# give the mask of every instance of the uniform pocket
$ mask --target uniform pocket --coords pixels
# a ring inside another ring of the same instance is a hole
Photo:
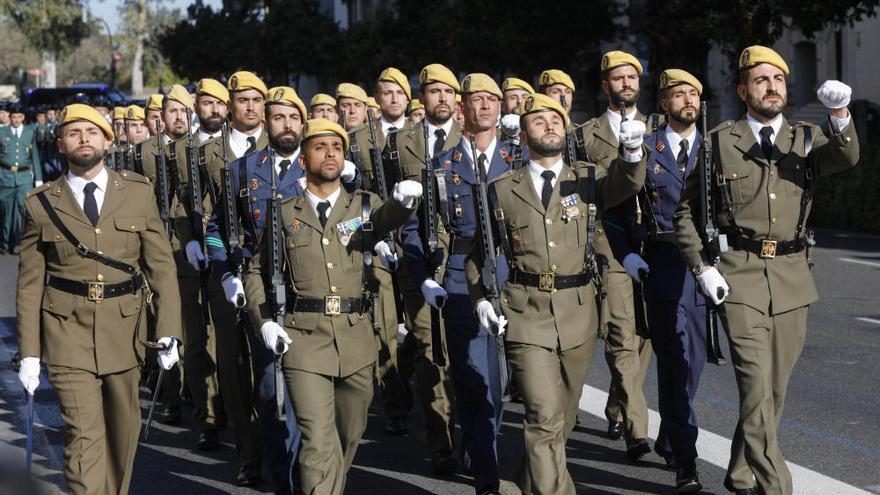
[[[748,170],[733,170],[731,171],[725,171],[723,175],[726,181],[732,204],[744,204],[752,201],[757,192],[754,183],[754,178]]]
[[[314,268],[309,266],[306,261],[308,257],[307,252],[311,245],[311,237],[312,233],[311,229],[304,228],[288,235],[285,239],[285,245],[288,259],[293,270],[293,277],[295,281],[306,281],[312,279],[312,271]]]
[[[51,287],[46,287],[44,291],[41,306],[42,310],[63,318],[70,316],[76,305],[76,296],[72,294],[55,289]]]
[[[137,315],[141,310],[141,297],[136,294],[134,295],[124,295],[119,297],[119,304],[120,312],[123,317],[129,317]]]
[[[140,233],[146,230],[146,220],[142,217],[116,217],[114,221],[116,229],[120,236],[120,241],[124,242],[126,257],[138,257],[140,248]]]
[[[586,221],[580,218],[580,213],[577,218],[568,221],[564,227],[565,241],[567,247],[581,247],[585,245],[586,239]],[[585,208],[587,207],[581,204],[581,208]]]
[[[780,180],[784,183],[784,189],[787,196],[799,196],[803,194],[805,185],[806,163],[804,159],[791,153],[790,158],[782,160],[777,166]]]
[[[506,284],[502,291],[501,298],[502,310],[506,312],[508,309],[517,313],[523,313],[527,306],[529,297],[527,289],[510,284]]]
[[[46,226],[41,233],[41,242],[46,243],[56,254],[60,262],[61,261],[71,256],[75,255],[75,246],[64,237],[58,229],[53,226]]]

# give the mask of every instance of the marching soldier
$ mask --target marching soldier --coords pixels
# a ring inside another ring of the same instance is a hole
[[[696,173],[689,176],[674,221],[677,244],[700,289],[716,304],[724,303],[720,318],[727,333],[740,397],[740,414],[733,440],[725,487],[739,495],[792,495],[792,478],[779,447],[777,435],[789,379],[804,345],[808,308],[818,297],[809,267],[812,233],[805,229],[816,179],[854,167],[859,159],[859,142],[848,109],[852,88],[838,81],[825,81],[817,91],[818,100],[831,112],[824,130],[806,122],[790,125],[782,114],[787,102],[788,65],[774,50],[761,46],[750,46],[740,54],[737,93],[746,106],[747,114],[736,121],[726,121],[710,133],[714,171],[712,196],[717,207],[714,223],[726,237],[730,250],[720,256],[720,264],[714,267],[701,242],[701,226],[696,225],[701,184]]]
[[[346,116],[343,124],[347,131],[351,131],[355,128],[364,124],[367,120],[367,111],[368,97],[366,92],[360,86],[350,83],[343,82],[338,85],[336,97],[337,105],[337,114]]]
[[[334,122],[338,122],[339,116],[336,111],[337,105],[336,99],[329,95],[324,93],[318,93],[314,95],[310,101],[309,119],[323,118]]]
[[[145,120],[145,112],[143,108],[137,105],[131,105],[125,109],[125,113],[124,124],[128,138],[128,142],[132,147],[145,141],[149,138],[149,132]]]
[[[425,117],[425,112],[424,107],[418,99],[414,99],[409,102],[406,116],[409,121],[414,124],[420,123]]]
[[[18,102],[7,106],[10,120],[9,126],[0,128],[0,219],[2,226],[0,233],[0,254],[17,253],[21,229],[21,223],[25,210],[25,196],[32,188],[42,185],[42,169],[33,126],[25,125],[25,110]]]
[[[403,181],[394,187],[391,199],[383,204],[371,193],[360,191],[350,194],[342,188],[340,179],[348,137],[341,125],[323,119],[307,121],[303,131],[302,163],[307,175],[305,195],[285,200],[278,208],[282,248],[287,262],[284,277],[287,292],[295,295],[286,307],[281,325],[275,321],[278,311],[269,297],[265,281],[273,268],[267,236],[250,264],[245,282],[249,310],[267,348],[273,351],[282,343],[285,381],[303,434],[299,462],[299,479],[304,493],[340,494],[344,491],[347,473],[366,425],[369,405],[373,394],[373,366],[376,360],[377,340],[369,320],[368,302],[364,296],[366,275],[376,240],[402,225],[411,214],[421,193],[421,185],[413,181]]]
[[[35,189],[28,195],[17,294],[18,336],[22,358],[19,378],[30,395],[39,386],[40,358],[46,362],[51,383],[58,396],[66,428],[64,454],[64,474],[71,494],[128,493],[141,420],[138,398],[138,382],[143,362],[147,304],[155,307],[160,344],[168,348],[159,352],[159,365],[168,370],[178,361],[177,341],[180,337],[180,303],[174,277],[175,267],[149,182],[142,176],[129,171],[118,173],[104,166],[103,158],[113,137],[111,127],[97,111],[85,105],[71,104],[62,113],[58,147],[68,157],[69,171],[58,180]]]
[[[145,115],[145,119],[149,132],[150,137],[155,137],[164,131],[164,126],[161,118],[163,105],[164,95],[160,93],[150,95],[144,108]],[[159,128],[156,127],[157,121],[158,118],[158,122]]]
[[[484,332],[494,323],[505,336],[513,378],[521,387],[525,409],[524,433],[526,446],[525,460],[516,482],[525,494],[575,494],[575,487],[566,465],[565,442],[574,427],[583,383],[595,352],[598,323],[594,302],[592,237],[589,230],[591,206],[600,210],[618,204],[641,188],[645,163],[624,149],[607,170],[581,162],[567,166],[563,159],[568,114],[556,100],[541,94],[529,95],[523,105],[523,141],[527,143],[530,160],[528,165],[501,175],[490,184],[494,220],[498,223],[498,236],[510,270],[500,296],[501,314],[497,314],[492,303],[486,300],[478,268],[482,255],[478,250],[467,262],[467,276],[477,318]],[[596,187],[597,198],[592,198],[578,187],[580,182],[589,180],[591,167],[595,167]]]
[[[368,97],[367,106],[367,110],[372,113],[372,117],[377,120],[381,118],[383,112],[382,110],[382,106],[377,102],[376,98],[371,96],[372,97]]]
[[[520,106],[525,99],[529,95],[535,92],[531,85],[524,80],[513,77],[508,77],[503,82],[501,87],[504,97],[502,101],[502,115],[506,115],[510,114],[519,115]]]
[[[552,98],[558,102],[562,103],[564,97],[565,105],[565,110],[570,114],[573,103],[573,95],[575,91],[575,86],[573,80],[566,72],[556,69],[549,69],[542,72],[539,77],[539,88],[540,92]]]
[[[246,71],[240,71],[233,74],[227,82],[227,89],[230,93],[229,110],[231,117],[231,128],[228,146],[235,158],[239,158],[263,148],[267,145],[268,141],[262,129],[263,113],[266,93],[267,89],[264,83],[253,73]]]

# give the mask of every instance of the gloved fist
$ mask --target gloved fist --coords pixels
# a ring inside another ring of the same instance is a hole
[[[166,345],[166,349],[158,351],[158,365],[167,371],[171,369],[179,360],[179,353],[176,339],[172,337],[163,337],[157,340],[158,342]]]
[[[435,281],[431,279],[427,279],[422,283],[420,288],[423,296],[428,304],[437,309],[441,309],[445,304],[448,294],[446,290]]]
[[[246,302],[246,297],[241,279],[227,272],[222,279],[222,288],[223,288],[226,300],[230,302],[235,307],[239,309],[245,306]]]
[[[515,138],[520,132],[520,119],[519,115],[515,114],[507,114],[502,117],[500,121],[500,126],[503,133],[509,138]]]
[[[43,185],[43,181],[39,180],[36,180],[34,184],[34,187],[41,187],[39,186]]]
[[[18,375],[20,382],[29,395],[33,395],[40,383],[39,375],[40,373],[40,362],[38,357],[26,357],[21,359]]]
[[[422,196],[423,192],[422,186],[419,182],[411,180],[404,180],[395,185],[392,196],[397,201],[404,207],[408,209],[412,209],[416,200]]]
[[[852,88],[846,84],[842,82],[834,80],[826,80],[817,90],[817,98],[824,106],[830,109],[837,109],[846,107],[849,105],[852,92]]]
[[[268,349],[273,351],[277,355],[284,354],[289,350],[289,346],[292,342],[285,330],[279,325],[272,321],[264,323],[261,327],[260,330],[264,343]],[[282,344],[283,348],[279,353],[278,344]]]
[[[650,271],[649,266],[639,254],[635,253],[630,253],[624,257],[622,264],[628,275],[638,283],[644,283],[642,276],[644,274],[646,278]]]
[[[343,170],[341,174],[341,178],[342,182],[349,183],[355,180],[357,171],[356,167],[354,163],[348,160],[344,160],[344,165]]]
[[[627,150],[631,150],[639,148],[642,144],[644,135],[647,129],[645,124],[639,120],[629,120],[621,122],[619,136],[619,140]]]
[[[382,264],[388,271],[393,272],[397,270],[398,266],[398,261],[397,254],[391,251],[390,246],[383,240],[376,243],[374,247],[374,251],[379,258]]]
[[[192,240],[187,243],[185,247],[185,254],[190,265],[197,271],[202,271],[207,268],[206,257],[202,251],[200,243],[196,240]]]
[[[481,328],[486,329],[491,335],[498,336],[505,334],[507,319],[502,315],[498,315],[490,302],[484,300],[478,303],[475,309],[476,315]]]
[[[696,277],[699,286],[701,290],[706,296],[710,298],[715,305],[721,304],[729,293],[730,289],[727,283],[718,270],[714,267],[709,267]]]

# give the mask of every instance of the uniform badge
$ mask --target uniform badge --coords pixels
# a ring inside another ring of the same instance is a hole
[[[229,81],[229,85],[231,89],[236,90],[238,86],[238,81],[237,76],[233,76]]]
[[[741,67],[745,67],[749,65],[750,59],[750,54],[748,49],[747,49],[743,51],[740,64]]]
[[[347,246],[350,242],[352,235],[358,231],[363,225],[363,220],[359,217],[357,217],[346,221],[338,223],[336,227],[340,235],[340,242],[343,246]]]
[[[605,55],[602,60],[601,63],[601,70],[604,71],[608,69],[609,63],[609,59],[608,55]]]
[[[301,229],[302,225],[301,221],[298,219],[293,219],[291,223],[291,227],[292,231],[297,231]]]
[[[341,235],[340,237],[340,241],[341,245],[347,247],[350,242],[351,236],[349,235]]]
[[[261,216],[261,210],[255,210],[254,212],[254,216],[255,220],[259,220]]]
[[[542,77],[542,79],[541,84],[546,86],[549,83],[550,75],[549,73],[545,72]]]
[[[451,162],[452,161],[447,160],[443,162],[442,167],[444,170],[448,170],[450,168]]]
[[[561,199],[561,203],[563,210],[563,219],[566,223],[580,214],[580,212],[577,206],[578,197],[577,194],[571,194]]]
[[[502,158],[506,158],[509,154],[506,148],[503,147],[499,149],[499,153]]]
[[[665,148],[665,144],[663,142],[659,141],[658,141],[656,145],[656,147],[657,151],[662,153]]]
[[[470,91],[471,81],[471,77],[469,74],[464,80],[462,83],[462,93],[469,93]]]
[[[522,239],[520,234],[518,230],[514,230],[511,237],[511,241],[513,249],[515,252],[519,253],[523,250],[521,250]]]
[[[453,160],[457,162],[461,160],[462,157],[462,153],[460,151],[456,151],[453,156]]]
[[[284,95],[284,90],[282,89],[277,89],[273,96],[273,100],[277,102],[281,101]]]
[[[256,178],[253,178],[251,181],[251,188],[255,190],[258,188],[258,182]]]
[[[653,167],[652,171],[654,175],[659,175],[663,173],[664,171],[663,167],[658,163],[655,163]]]
[[[524,103],[524,108],[525,112],[530,112],[532,109],[534,105],[534,98],[530,96],[529,96]],[[549,75],[545,74],[544,80],[549,79]]]
[[[462,180],[460,175],[456,173],[453,173],[452,178],[451,180],[453,184],[457,185],[461,184]]]
[[[668,74],[664,71],[665,72],[661,73],[660,80],[660,86],[661,88],[665,88],[667,86],[668,82]]]

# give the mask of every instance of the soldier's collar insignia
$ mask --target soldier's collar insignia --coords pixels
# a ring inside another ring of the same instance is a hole
[[[652,171],[654,175],[659,175],[663,173],[665,171],[659,163],[655,163],[653,167]]]
[[[456,185],[457,185],[461,184],[462,180],[460,175],[456,173],[453,173],[452,178],[452,183]]]
[[[499,153],[502,158],[506,158],[508,156],[508,152],[506,148],[502,147],[499,148]]]
[[[306,189],[307,181],[307,177],[305,176],[303,176],[298,179],[298,182],[301,188],[304,190]]]
[[[291,228],[294,232],[295,231],[299,230],[302,226],[302,224],[300,220],[296,218],[292,220],[291,224]]]
[[[251,181],[251,188],[255,190],[258,188],[258,182],[256,178],[253,178]]]
[[[448,170],[450,168],[451,162],[450,160],[445,160],[442,165],[442,167],[444,170]]]
[[[261,210],[255,210],[254,212],[254,216],[255,220],[259,220],[261,216]]]
[[[663,152],[665,148],[665,144],[661,141],[658,140],[656,147],[657,151],[662,153]]]
[[[462,156],[462,153],[459,151],[455,151],[453,157],[453,161],[457,162],[461,160]]]

